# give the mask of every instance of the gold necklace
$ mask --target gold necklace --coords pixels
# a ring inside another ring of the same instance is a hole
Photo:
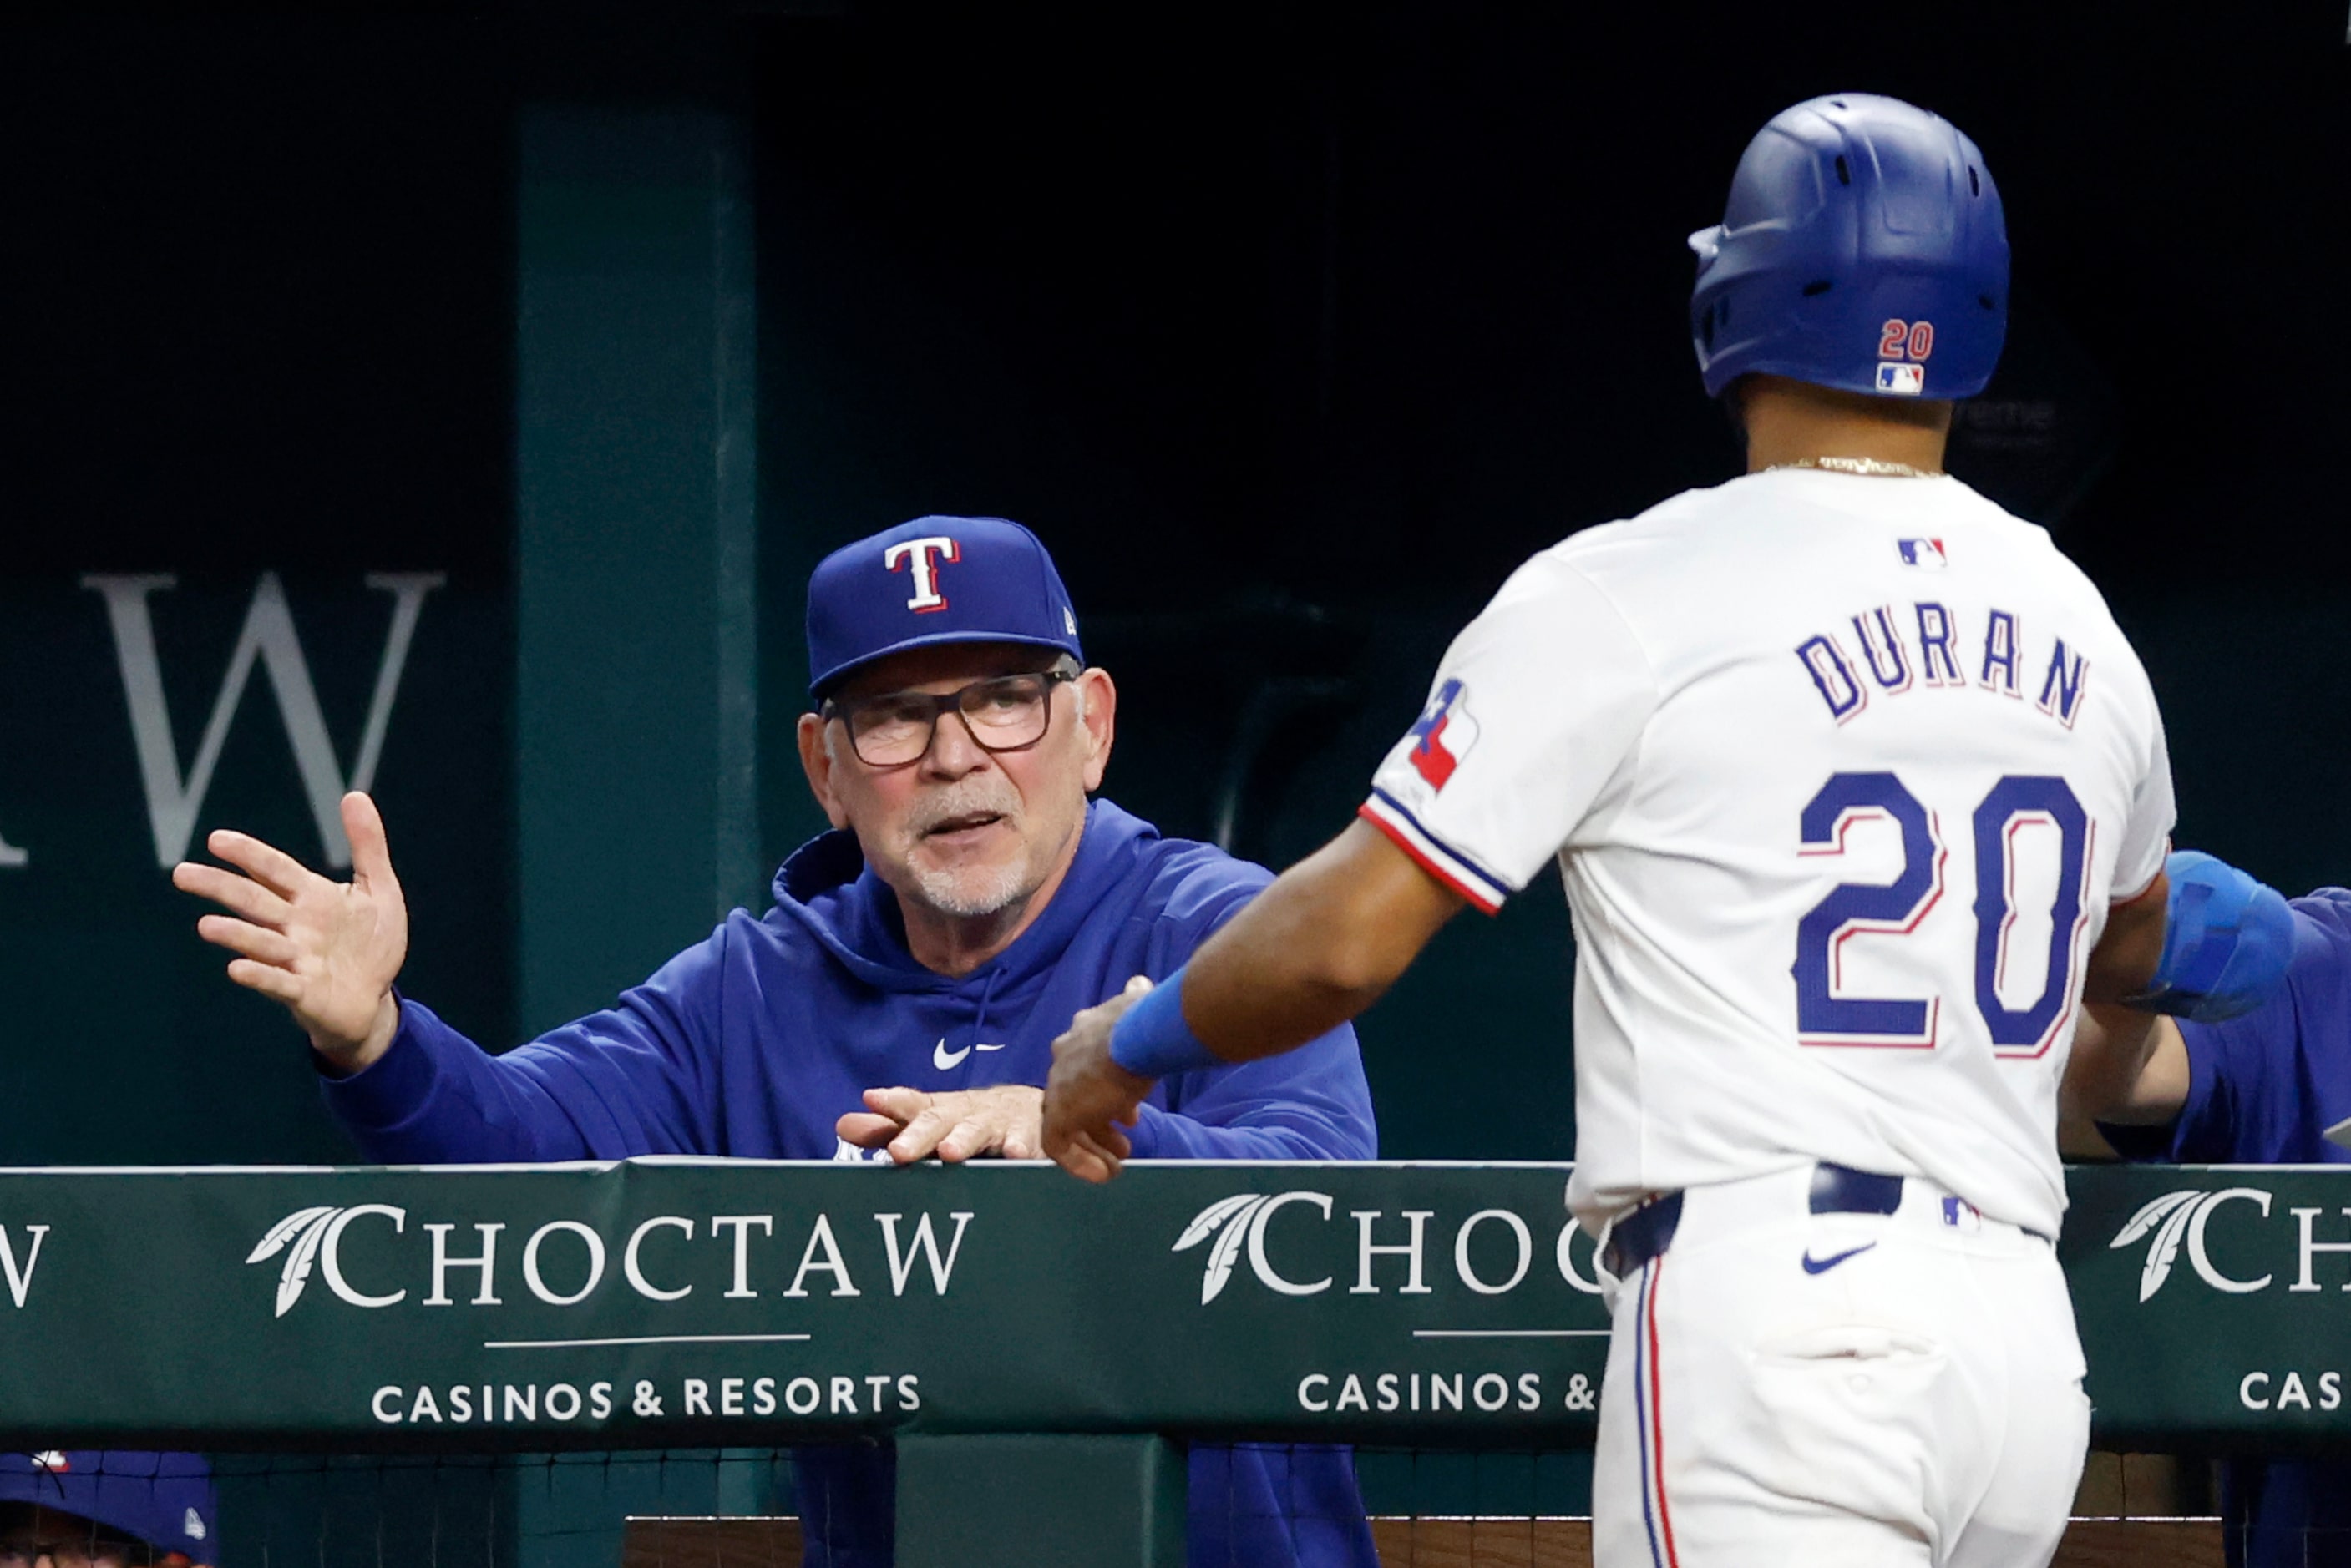
[[[1802,469],[1844,472],[1860,475],[1913,478],[1944,477],[1944,471],[1863,457],[1832,456],[1815,456],[1769,465],[1762,472]]]

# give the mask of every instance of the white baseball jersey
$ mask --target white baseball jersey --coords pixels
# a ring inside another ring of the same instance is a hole
[[[1649,1194],[1763,1175],[1815,1160],[1932,1179],[1991,1216],[2054,1236],[2064,1200],[2053,1123],[2086,961],[2113,903],[2145,890],[2161,870],[2174,809],[2165,739],[2147,677],[2096,590],[2046,537],[1956,481],[1784,471],[1747,476],[1573,536],[1527,562],[1450,647],[1422,718],[1384,762],[1363,814],[1468,899],[1490,912],[1559,855],[1576,932],[1577,1165],[1569,1200],[1589,1226]]]

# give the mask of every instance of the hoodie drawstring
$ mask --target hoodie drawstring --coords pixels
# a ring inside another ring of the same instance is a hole
[[[1004,976],[1001,967],[993,967],[978,1003],[974,1027],[973,1045],[977,1046],[984,1033],[987,1011],[995,991]]]

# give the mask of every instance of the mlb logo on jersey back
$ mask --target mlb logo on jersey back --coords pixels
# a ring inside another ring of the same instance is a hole
[[[1878,393],[1916,397],[1923,394],[1924,366],[1917,364],[1888,361],[1881,361],[1877,366],[1876,385]]]
[[[1948,562],[1942,540],[1934,538],[1905,538],[1897,541],[1897,546],[1902,561],[1906,566],[1937,571],[1946,569]]]
[[[1433,789],[1441,791],[1475,743],[1479,729],[1468,711],[1466,684],[1456,677],[1445,681],[1409,732],[1416,742],[1409,754],[1412,764]]]

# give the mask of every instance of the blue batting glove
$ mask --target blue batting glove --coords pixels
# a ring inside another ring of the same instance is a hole
[[[2200,851],[2177,851],[2168,857],[2166,868],[2169,882],[2166,933],[2162,956],[2148,992],[2129,1002],[2133,1007],[2210,1023],[2254,1011],[2283,988],[2294,944],[2294,917],[2283,895],[2246,873]]]

